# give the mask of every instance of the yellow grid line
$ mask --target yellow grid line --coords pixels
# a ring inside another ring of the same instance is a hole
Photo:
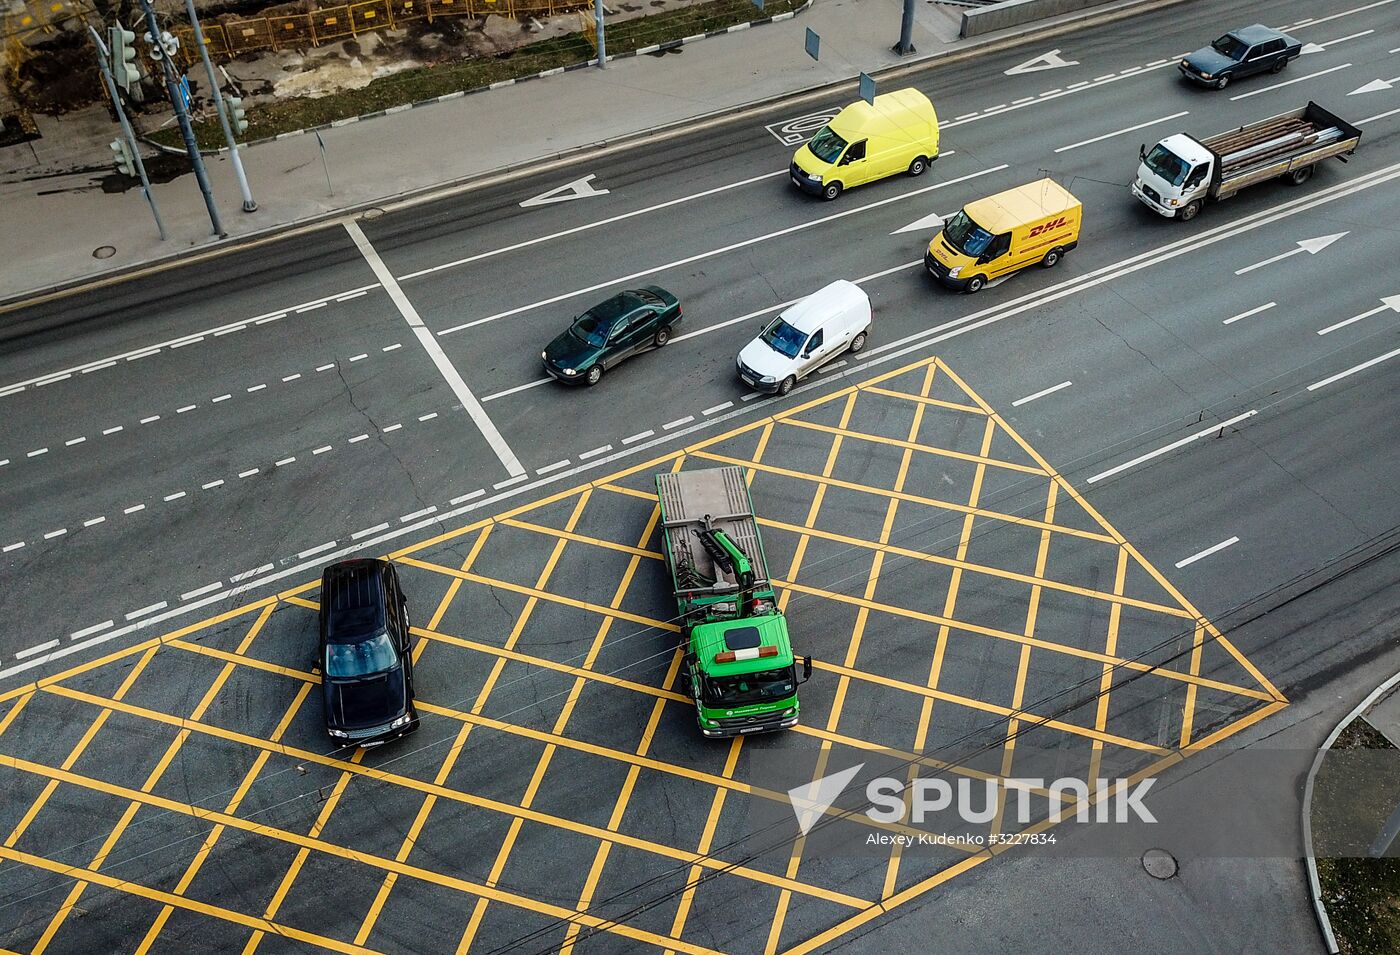
[[[863,392],[876,394],[905,400],[929,406],[938,407],[972,414],[983,415],[987,413],[983,408],[971,405],[966,405],[921,395],[914,395],[877,386],[865,385],[858,385]],[[932,362],[928,367],[936,367]]]
[[[1005,469],[1041,477],[1049,477],[1041,468],[993,458],[988,455],[975,455],[920,443],[911,438],[903,440],[847,429],[840,429],[827,425],[797,419],[785,418],[783,424],[830,434],[839,434],[845,437],[962,461]],[[922,411],[925,406],[920,404],[916,410]]]

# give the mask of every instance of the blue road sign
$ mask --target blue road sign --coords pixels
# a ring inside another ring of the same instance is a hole
[[[862,99],[873,106],[873,102],[876,95],[876,82],[872,76],[862,72],[859,77],[859,94]]]
[[[813,60],[819,60],[819,47],[820,39],[818,34],[808,27],[805,36],[805,51]]]

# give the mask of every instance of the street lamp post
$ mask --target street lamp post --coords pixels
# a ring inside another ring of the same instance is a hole
[[[231,160],[243,200],[242,208],[244,212],[255,212],[258,207],[252,196],[241,161],[235,137],[227,116],[217,76],[210,60],[202,31],[194,5],[194,0],[186,0],[187,11],[193,31],[193,36],[209,79],[210,91],[226,141],[229,147]]]

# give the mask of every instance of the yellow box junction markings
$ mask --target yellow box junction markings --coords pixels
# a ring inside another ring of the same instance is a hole
[[[659,686],[595,669],[606,641],[622,625],[675,633],[676,624],[622,609],[642,562],[662,559],[647,547],[659,516],[654,493],[625,483],[661,469],[726,462],[746,467],[750,483],[759,477],[811,488],[812,499],[802,525],[758,514],[765,529],[797,540],[787,573],[776,583],[782,609],[798,598],[853,607],[856,618],[843,660],[816,660],[817,669],[837,677],[834,701],[826,715],[809,710],[794,736],[814,738],[823,762],[834,745],[899,753],[900,749],[839,731],[847,690],[858,683],[894,690],[920,701],[919,722],[906,759],[922,753],[942,700],[1007,720],[1002,770],[1009,775],[1020,722],[1091,740],[1091,778],[1107,745],[1160,756],[1137,779],[1221,740],[1287,705],[1275,687],[1054,469],[944,363],[931,357],[698,443],[405,547],[389,557],[445,581],[447,590],[425,627],[414,627],[416,662],[430,645],[492,659],[490,674],[470,708],[420,699],[420,711],[457,723],[432,783],[362,764],[363,750],[346,759],[292,746],[283,739],[319,676],[254,657],[249,650],[274,612],[286,606],[317,612],[314,580],[0,694],[12,706],[0,716],[0,745],[39,693],[93,706],[96,716],[57,768],[0,752],[0,767],[45,779],[44,788],[0,846],[0,858],[76,880],[31,953],[43,955],[90,884],[162,904],[136,949],[148,952],[177,909],[250,930],[243,951],[251,955],[265,933],[277,933],[334,951],[364,951],[393,888],[403,877],[433,883],[474,899],[457,950],[470,949],[490,901],[513,906],[560,923],[566,949],[585,936],[604,931],[667,952],[708,952],[683,938],[699,883],[720,876],[760,881],[779,890],[764,950],[777,952],[794,895],[838,903],[854,913],[787,950],[808,952],[1004,850],[975,851],[933,875],[899,889],[899,843],[892,850],[878,900],[800,880],[803,840],[795,841],[782,877],[733,863],[710,853],[728,793],[783,802],[786,797],[735,778],[744,739],[730,740],[720,773],[707,772],[648,755],[666,704],[691,702],[674,689],[682,651],[675,649]],[[384,875],[352,942],[291,928],[274,920],[298,874],[312,852],[378,869]],[[187,898],[184,894],[229,828],[298,848],[267,908],[258,916]],[[668,935],[661,935],[590,913],[614,843],[672,860],[689,872]],[[598,843],[577,901],[570,908],[499,888],[497,883],[526,820],[588,836]],[[107,874],[102,866],[142,805],[213,823],[171,891]],[[91,861],[76,868],[15,847],[60,784],[126,799],[128,807]],[[438,803],[484,808],[511,818],[488,879],[477,883],[409,863]],[[359,778],[420,793],[418,809],[395,856],[380,857],[326,841],[321,835],[346,789]],[[236,815],[273,753],[337,770],[341,775],[308,834],[303,836]],[[714,787],[694,849],[641,838],[620,830],[642,768]],[[562,747],[628,767],[606,827],[592,826],[532,809],[554,754]],[[523,797],[514,805],[450,788],[449,776],[477,726],[545,746]],[[220,810],[158,796],[152,790],[193,733],[246,747],[251,764]],[[123,786],[75,773],[74,766],[115,712],[175,730],[175,737],[140,786]],[[1101,667],[1093,728],[1045,718],[1024,709],[1031,651],[1065,653]],[[1185,685],[1175,749],[1114,732],[1108,716],[1113,674],[1128,671]],[[953,632],[978,634],[1015,645],[1018,658],[1011,706],[939,689],[941,672]],[[859,669],[859,650],[872,611],[936,626],[929,676],[923,685]],[[205,712],[239,668],[293,680],[290,704],[267,739],[204,722]],[[130,703],[125,699],[157,653],[177,651],[219,661],[224,666],[187,719]],[[549,732],[482,713],[509,662],[574,677],[562,710]],[[570,737],[570,722],[585,686],[650,698],[650,714],[635,750],[620,750]],[[589,649],[576,664],[522,651],[517,644],[534,609],[543,602],[599,617]],[[1166,669],[1117,655],[1125,606],[1189,626],[1190,661],[1184,670]],[[443,632],[444,616],[467,587],[517,593],[524,605],[502,646]],[[1038,607],[1044,591],[1073,595],[1107,607],[1109,623],[1102,651],[1062,645],[1035,630]],[[626,566],[607,604],[550,590],[550,579],[567,545],[627,555]],[[1022,585],[1030,593],[1020,633],[958,619],[958,591],[967,576]],[[876,599],[881,570],[890,557],[948,568],[950,580],[938,613]],[[479,572],[474,566],[501,525],[554,545],[532,586]],[[1053,537],[1111,546],[1117,553],[1111,593],[1048,578],[1049,548]],[[954,556],[925,553],[891,543],[897,512],[906,503],[960,517],[961,531]],[[858,596],[798,582],[810,544],[818,539],[871,558]],[[1038,531],[1033,574],[1007,570],[969,559],[974,523]],[[579,532],[582,515],[597,495],[648,500],[654,507],[630,545]],[[1045,480],[1044,512],[1034,516],[997,511],[981,504],[982,487],[989,469]],[[885,516],[872,540],[820,526],[823,502],[834,489],[883,504]],[[972,490],[965,500],[945,500],[905,490],[911,470],[932,459],[973,468]],[[843,455],[860,455],[874,445],[899,452],[899,471],[890,489],[834,477]],[[976,454],[919,441],[928,409],[976,420],[982,438]],[[870,401],[908,410],[913,423],[898,437],[852,428],[854,411]],[[1194,736],[1198,692],[1206,689],[1235,697],[1241,716],[1203,736]],[[819,474],[787,466],[784,441],[801,434],[831,438]],[[66,684],[133,656],[137,661],[110,697]],[[1245,679],[1228,680],[1200,675],[1207,642],[1224,649]],[[470,552],[458,568],[428,558],[429,550],[473,534]],[[200,633],[249,619],[234,651],[204,644]],[[1125,593],[1129,571],[1146,573],[1166,596],[1150,600]],[[1097,530],[1055,522],[1062,502],[1079,507]],[[531,517],[554,504],[570,507],[562,529]],[[992,454],[999,435],[1018,447],[1030,464]],[[803,416],[828,407],[840,411],[837,425]],[[733,446],[756,437],[756,449],[746,455]],[[906,374],[919,382],[909,389],[898,387]],[[949,767],[968,776],[986,776],[967,767]],[[945,397],[931,395],[937,380]]]

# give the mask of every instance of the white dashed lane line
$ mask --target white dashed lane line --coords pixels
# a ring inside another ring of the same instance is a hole
[[[380,524],[355,532],[351,536],[351,540],[359,540],[363,538],[387,529],[390,527],[389,522],[381,522]]]
[[[484,488],[480,488],[468,494],[451,499],[449,503],[452,506],[456,506],[479,497],[483,496],[486,492]]]
[[[235,583],[258,576],[274,569],[273,564],[264,564],[262,566],[231,576],[230,581]]]
[[[528,479],[528,474],[522,474],[493,485],[494,490],[500,490],[522,482]]]
[[[96,634],[112,627],[115,621],[109,619],[97,624],[71,633],[69,638],[72,640],[78,640]]]
[[[126,614],[125,617],[128,621],[134,620],[139,618],[164,609],[168,606],[168,602],[162,601]]]
[[[537,469],[537,474],[542,476],[567,467],[572,463],[569,459],[565,459]]]
[[[663,430],[672,430],[676,428],[692,422],[696,419],[691,415],[663,424]]]
[[[578,454],[579,460],[587,460],[612,450],[614,445],[609,444]]]
[[[26,546],[25,542],[21,541],[7,545],[0,549],[0,552],[6,553],[20,549]]]
[[[724,403],[704,409],[702,412],[703,415],[708,416],[732,407],[734,403],[731,401],[726,401]]]
[[[402,516],[398,519],[402,523],[407,523],[434,513],[438,510],[437,506],[432,505]]]
[[[307,558],[334,548],[337,544],[337,541],[333,540],[297,553],[297,559],[302,560]]]
[[[182,594],[180,598],[183,601],[191,600],[209,593],[219,590],[223,585],[221,581],[217,581],[208,585]]]
[[[647,430],[647,431],[636,434],[622,439],[622,443],[625,445],[634,443],[643,439],[651,437],[655,434],[655,430]]]
[[[100,516],[98,517],[83,521],[83,526],[88,527],[95,526],[106,521],[106,516]]]
[[[15,659],[20,660],[45,652],[58,646],[60,640],[54,639],[44,643],[19,651],[14,654]]]

